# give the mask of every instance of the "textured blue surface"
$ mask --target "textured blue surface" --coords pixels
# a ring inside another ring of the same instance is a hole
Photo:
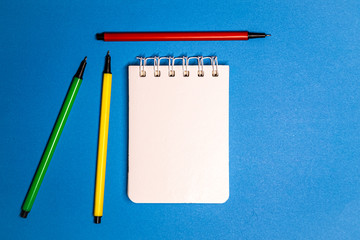
[[[360,69],[360,1],[348,1],[214,1],[95,1],[75,0],[49,1],[1,0],[0,5],[0,109],[0,157],[0,231],[1,239],[263,239],[360,239]],[[221,63],[230,65],[230,199],[224,205],[149,205],[133,204],[126,196],[127,161],[127,65],[134,62],[137,55],[217,55]],[[20,208],[72,78],[82,58],[87,55],[89,59],[84,80],[33,208],[27,220],[19,217]],[[95,33],[105,31],[168,31],[173,30],[247,30],[271,33],[273,37],[245,42],[150,42],[104,43],[94,39]],[[92,216],[102,73],[106,50],[111,50],[113,65],[113,81],[104,213],[102,225],[94,225]]]

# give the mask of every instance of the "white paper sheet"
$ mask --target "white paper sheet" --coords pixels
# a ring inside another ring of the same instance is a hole
[[[212,77],[212,66],[204,66],[205,77],[197,77],[198,66],[189,66],[190,77],[182,77],[182,66],[175,66],[175,77],[168,77],[168,66],[160,66],[161,77],[154,77],[154,70],[152,66],[146,66],[146,77],[139,77],[139,66],[129,66],[129,151],[128,196],[134,203],[222,203],[226,202],[229,196],[229,77],[229,66],[219,65],[219,77]]]

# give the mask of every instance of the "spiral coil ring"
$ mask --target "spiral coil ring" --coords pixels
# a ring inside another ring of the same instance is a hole
[[[175,72],[174,67],[176,61],[181,60],[182,62],[182,67],[183,77],[189,77],[190,73],[188,69],[189,61],[193,59],[197,60],[198,69],[197,74],[200,77],[204,77],[205,73],[204,72],[204,60],[209,58],[212,69],[212,76],[215,77],[219,76],[218,67],[218,60],[216,56],[205,56],[207,57],[200,56],[188,57],[184,56],[180,57],[174,57],[170,56],[162,57],[155,56],[153,57],[136,57],[140,60],[139,71],[139,77],[146,77],[145,67],[148,60],[153,60],[153,64],[154,74],[155,77],[161,77],[160,64],[163,59],[168,61],[168,77],[175,77]]]

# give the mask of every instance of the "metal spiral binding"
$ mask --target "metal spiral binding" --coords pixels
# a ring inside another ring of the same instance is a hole
[[[138,57],[136,58],[140,60],[139,73],[140,77],[146,77],[145,64],[146,66],[146,58],[140,57]]]
[[[215,77],[219,76],[218,67],[218,60],[216,56],[209,56],[205,57],[201,56],[187,57],[186,56],[180,57],[170,57],[172,56],[165,57],[160,57],[156,56],[152,57],[137,57],[140,62],[139,69],[139,73],[140,77],[146,77],[145,67],[148,60],[153,60],[154,64],[153,66],[154,70],[154,77],[161,77],[160,64],[161,60],[168,60],[168,77],[175,77],[175,72],[174,67],[177,60],[182,60],[182,67],[183,77],[189,77],[190,73],[188,69],[190,59],[196,59],[198,64],[198,68],[197,75],[200,77],[204,77],[205,73],[204,72],[204,59],[209,59],[212,67],[212,76]]]
[[[216,56],[211,58],[212,71],[212,75],[213,77],[217,77],[219,76],[218,69],[218,60]]]

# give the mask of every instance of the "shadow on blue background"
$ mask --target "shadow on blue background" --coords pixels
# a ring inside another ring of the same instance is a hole
[[[1,209],[0,231],[2,239],[264,239],[360,239],[360,174],[359,125],[360,1],[195,1],[77,1],[13,1],[5,0],[0,2],[0,23],[1,29],[0,68],[1,74],[0,99],[1,108],[0,169]],[[126,196],[127,148],[127,64],[136,62],[135,56],[156,55],[217,55],[221,62],[230,65],[230,199],[223,205],[181,204],[133,204]],[[20,208],[76,68],[84,56],[88,56],[88,63],[82,85],[33,208],[26,220],[19,217]],[[105,195],[104,216],[100,225],[94,225],[92,216],[101,87],[104,58],[107,50],[111,50],[113,79]],[[271,33],[272,37],[244,42],[118,42],[106,43],[95,40],[95,33],[106,31],[195,31],[200,30],[245,30]]]

